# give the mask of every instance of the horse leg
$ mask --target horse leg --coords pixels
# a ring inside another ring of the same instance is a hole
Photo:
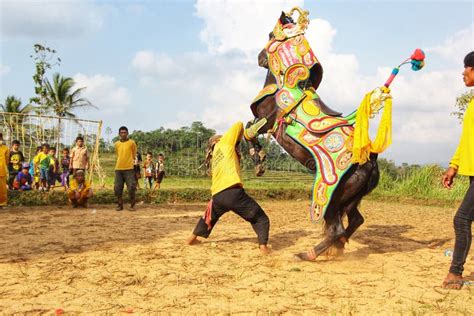
[[[326,235],[325,239],[316,246],[310,249],[306,252],[300,253],[296,255],[296,258],[307,261],[315,261],[317,257],[324,253],[326,251],[343,237],[345,236],[345,230],[343,226],[341,217],[339,213],[338,213],[330,225],[327,220],[326,223]]]

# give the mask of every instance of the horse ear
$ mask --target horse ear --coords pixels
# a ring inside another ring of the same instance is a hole
[[[282,25],[286,24],[286,15],[282,10],[281,15],[279,19]]]

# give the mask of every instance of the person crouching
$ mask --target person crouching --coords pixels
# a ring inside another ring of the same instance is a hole
[[[88,204],[88,200],[94,195],[90,186],[85,180],[85,174],[83,170],[77,170],[74,175],[73,179],[70,181],[70,185],[67,193],[70,204],[75,208],[78,207],[82,207],[87,208]]]
[[[29,172],[30,166],[27,162],[22,165],[22,170],[15,177],[13,181],[13,189],[15,190],[24,191],[28,191],[32,189],[32,184],[33,178]]]
[[[197,237],[207,238],[220,217],[231,210],[251,224],[258,237],[258,242],[260,250],[263,254],[267,254],[271,251],[267,246],[269,235],[270,220],[258,203],[254,200],[244,191],[241,176],[239,145],[242,138],[244,129],[242,122],[236,122],[222,137],[214,136],[209,139],[206,161],[206,165],[211,167],[212,184],[211,189],[212,197],[204,216],[200,218],[192,234],[188,239],[186,243],[192,245],[198,242]]]

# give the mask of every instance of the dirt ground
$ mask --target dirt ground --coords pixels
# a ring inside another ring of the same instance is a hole
[[[458,291],[449,291],[439,288],[451,261],[443,252],[453,246],[452,216],[455,209],[401,204],[366,201],[360,206],[367,220],[347,246],[344,256],[337,259],[321,258],[316,263],[296,262],[292,259],[293,254],[307,249],[321,239],[321,226],[310,222],[305,201],[292,202],[261,202],[271,220],[271,242],[273,254],[262,257],[257,250],[256,239],[250,225],[231,213],[225,215],[216,227],[210,239],[197,246],[185,246],[184,241],[205,208],[204,204],[140,206],[137,212],[115,212],[112,207],[93,206],[85,211],[64,207],[32,208],[11,208],[0,212],[0,314],[63,314],[152,313],[213,314],[375,314],[471,314],[474,309],[473,284]],[[464,273],[474,278],[474,264],[472,251]]]

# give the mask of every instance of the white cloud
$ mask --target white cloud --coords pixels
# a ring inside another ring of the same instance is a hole
[[[0,65],[0,77],[8,74],[10,71],[11,70],[9,66],[1,64]]]
[[[457,32],[453,35],[445,39],[443,43],[437,46],[433,47],[427,49],[427,52],[430,52],[438,54],[444,58],[459,64],[467,53],[474,50],[474,22],[468,28],[461,30]]]
[[[247,121],[253,117],[249,109],[250,102],[262,87],[266,72],[257,66],[257,54],[264,46],[282,8],[286,11],[295,5],[301,5],[303,1],[262,2],[252,6],[247,2],[198,0],[196,4],[196,15],[204,20],[204,27],[200,34],[202,40],[207,46],[207,53],[188,52],[172,57],[159,52],[141,51],[136,54],[131,64],[142,84],[159,94],[165,94],[172,90],[181,101],[177,102],[177,116],[168,123],[167,128],[186,125],[195,120],[200,120],[220,133],[237,120]],[[449,114],[454,110],[455,98],[465,90],[460,75],[460,69],[431,70],[429,62],[424,69],[415,73],[405,66],[392,85],[392,94],[394,98],[393,116],[394,140],[393,148],[416,148],[417,144],[426,147],[426,156],[421,152],[417,158],[426,161],[433,161],[434,147],[444,148],[440,160],[447,159],[451,152],[450,144],[459,136],[459,126]],[[328,20],[312,19],[306,37],[324,68],[324,77],[318,92],[328,105],[347,114],[355,110],[366,93],[383,84],[390,74],[393,65],[378,65],[370,75],[361,75],[358,58],[354,53],[336,51],[333,44],[337,31]],[[431,53],[447,57],[452,52],[443,46],[454,46],[456,50],[466,51],[465,42],[472,45],[472,40],[466,40],[472,31],[463,30],[448,38],[443,44],[431,49]],[[411,153],[390,151],[390,155],[398,160],[409,161]]]
[[[60,1],[31,0],[27,1],[2,1],[0,5],[1,31],[2,36],[11,37],[31,37],[54,38],[65,38],[79,36],[100,29],[103,23],[102,14],[101,10],[96,6],[88,2],[76,0]]]
[[[253,2],[245,1],[230,1],[198,0],[195,5],[196,15],[204,21],[205,26],[200,35],[201,40],[207,45],[208,51],[212,53],[221,54],[236,51],[242,51],[248,54],[253,54],[257,51],[262,49],[269,34],[272,30],[282,10],[288,11],[295,6],[302,6],[304,1],[300,0],[262,0]]]
[[[88,98],[91,103],[98,107],[101,114],[116,114],[123,113],[131,103],[131,98],[127,89],[118,85],[114,77],[108,75],[98,74],[90,76],[79,73],[73,76],[75,83],[75,88],[85,87],[86,88],[83,93],[84,97]]]
[[[147,50],[143,50],[136,53],[132,61],[132,68],[138,73],[143,76],[155,76],[168,77],[179,74],[183,74],[184,70],[182,66],[176,61],[170,57],[165,54],[161,53],[155,53],[151,51]]]

